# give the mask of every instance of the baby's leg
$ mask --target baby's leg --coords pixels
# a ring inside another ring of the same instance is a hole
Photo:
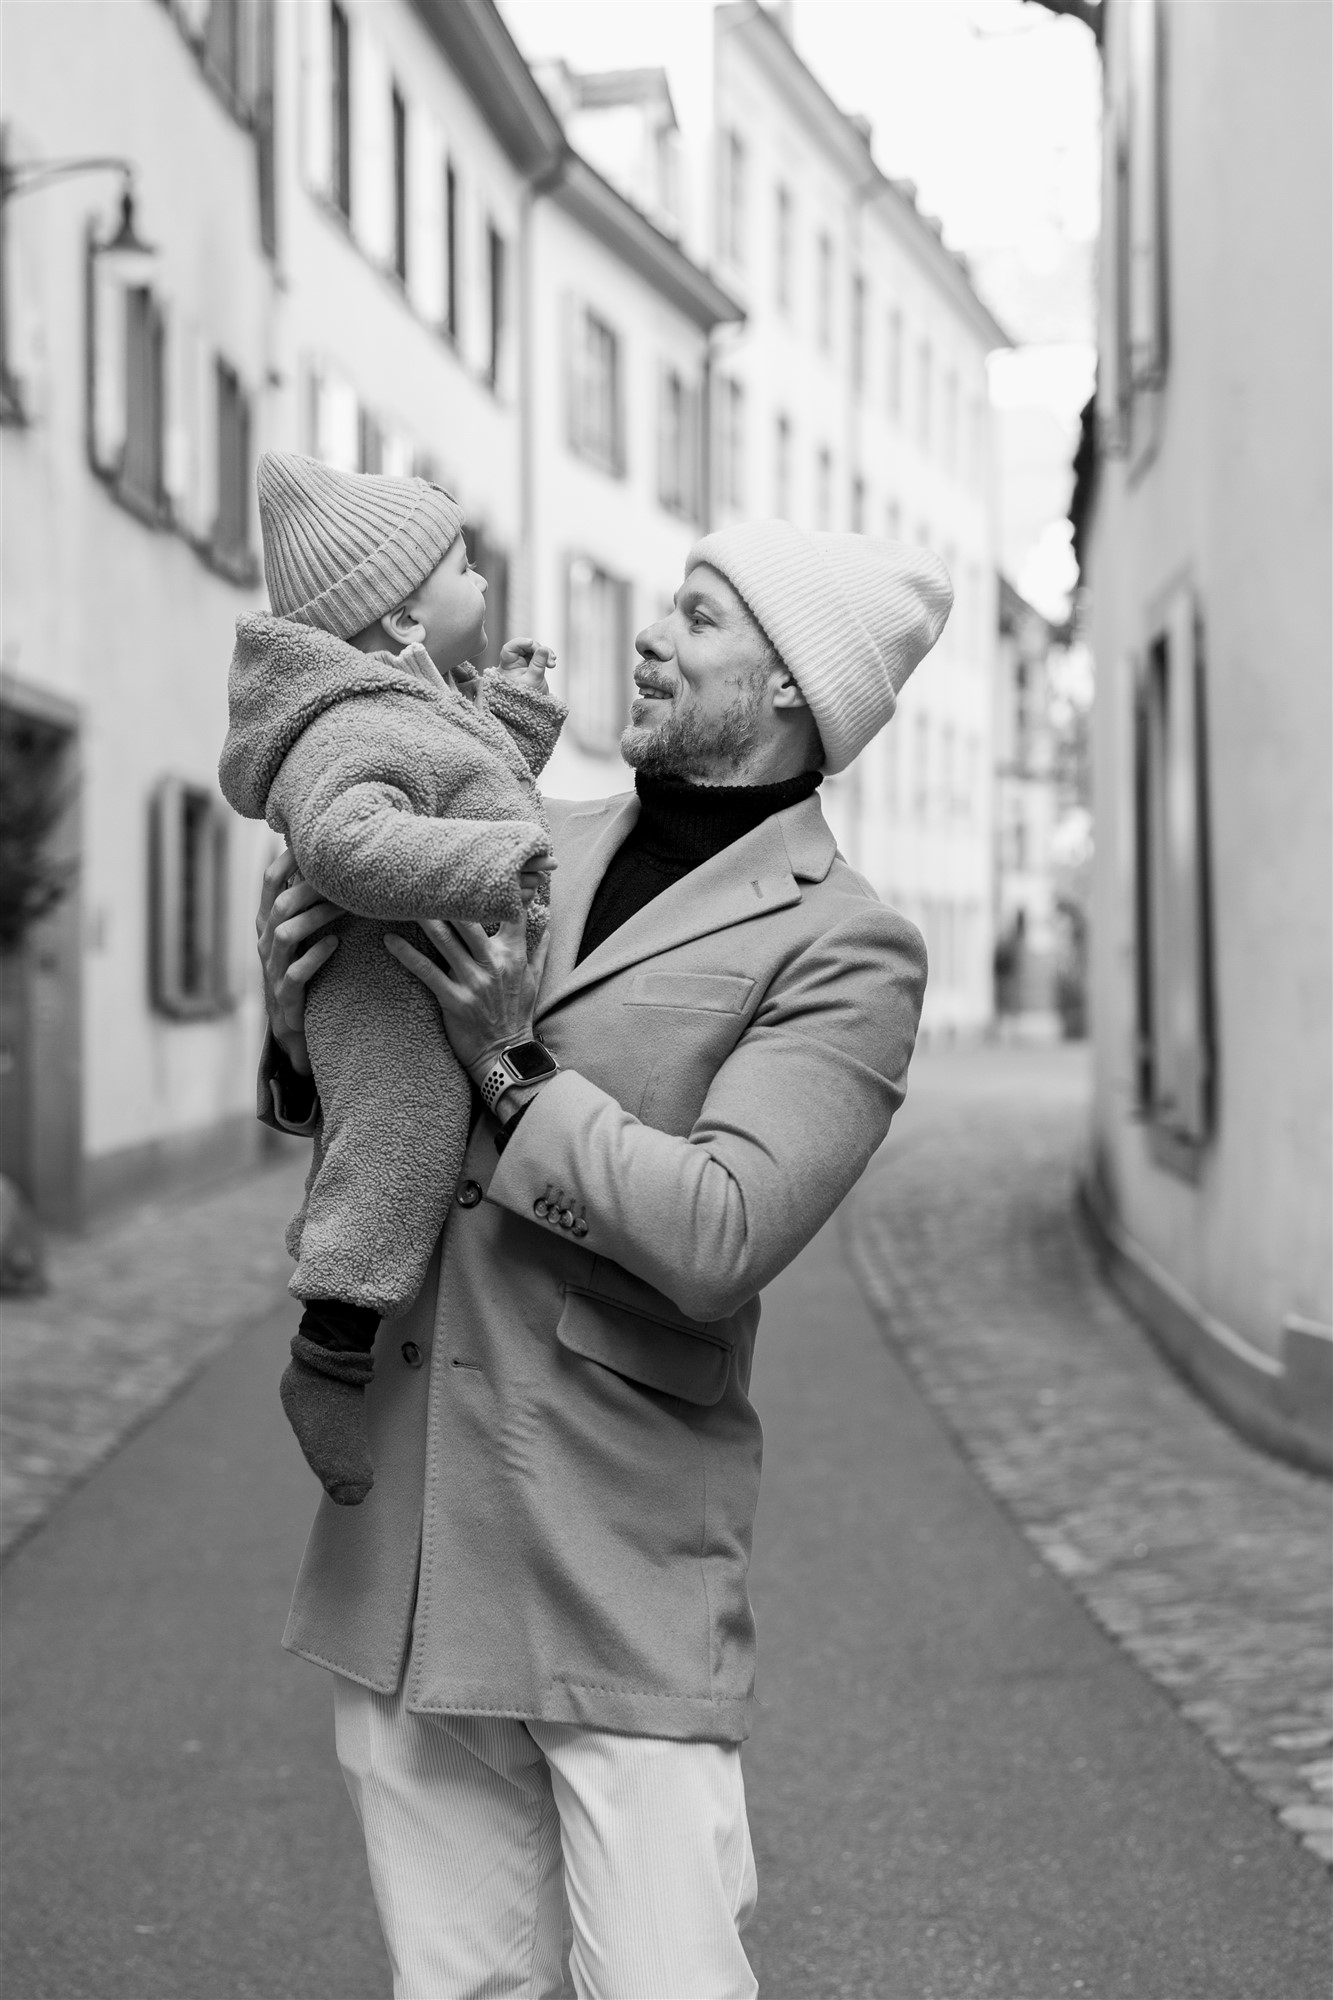
[[[322,1158],[308,1193],[298,1264],[290,1289],[301,1299],[336,1299],[393,1318],[407,1309],[418,1292],[462,1166],[471,1115],[471,1089],[445,1038],[438,1010],[427,989],[384,950],[382,924],[350,919],[340,931],[338,949],[311,987],[306,1016],[307,1037],[322,1108]]]
[[[364,1386],[372,1371],[371,1350],[378,1318],[404,1311],[418,1291],[462,1164],[471,1109],[470,1088],[447,1043],[431,996],[383,950],[383,925],[350,919],[340,932],[339,949],[313,985],[307,1012],[307,1033],[324,1118],[299,1226],[299,1263],[290,1288],[308,1303],[282,1384],[282,1401],[306,1456],[335,1502],[358,1505],[374,1485],[365,1432]]]

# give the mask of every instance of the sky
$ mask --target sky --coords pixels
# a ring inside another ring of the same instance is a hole
[[[1092,386],[1094,252],[1100,204],[1100,65],[1091,33],[1080,24],[1023,0],[792,0],[792,33],[798,51],[841,107],[870,117],[876,161],[887,173],[916,182],[920,206],[942,219],[946,242],[969,256],[980,291],[1020,348],[992,359],[992,393],[1001,467],[1001,564],[1025,596],[1053,618],[1065,615],[1074,576],[1065,515],[1078,413]],[[709,0],[500,0],[511,31],[530,60],[561,54],[578,69],[664,64],[678,100],[690,91],[689,52],[708,33]]]

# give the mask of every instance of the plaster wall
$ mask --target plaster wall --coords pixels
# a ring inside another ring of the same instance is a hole
[[[531,630],[564,654],[551,679],[555,693],[568,696],[566,573],[570,558],[583,557],[631,585],[629,636],[663,614],[683,576],[685,556],[702,529],[667,509],[658,500],[658,417],[661,370],[673,367],[687,384],[701,385],[706,353],[705,337],[697,327],[551,199],[538,200],[532,224],[532,486],[533,582]],[[564,315],[570,297],[591,305],[621,339],[626,450],[624,475],[615,476],[573,453],[567,441]],[[569,723],[541,782],[552,797],[589,798],[626,790],[633,780],[617,755],[596,755],[581,748]],[[636,655],[630,643],[624,664],[626,722]]]
[[[1324,7],[1237,5],[1164,9],[1170,355],[1153,446],[1102,465],[1090,546],[1091,631],[1097,666],[1094,784],[1097,833],[1092,968],[1095,1056],[1095,1144],[1106,1189],[1126,1233],[1205,1309],[1265,1356],[1279,1354],[1285,1315],[1332,1320],[1333,1190],[1330,1186],[1330,1013],[1333,1006],[1333,827],[1330,823],[1330,375],[1330,14]],[[1153,601],[1177,578],[1191,581],[1203,616],[1217,1057],[1217,1122],[1193,1183],[1155,1162],[1133,1096],[1132,667],[1150,634]],[[1113,336],[1110,297],[1103,299],[1102,345]]]
[[[214,1019],[182,1023],[153,1012],[148,996],[148,800],[157,781],[168,774],[211,789],[226,722],[226,679],[235,616],[258,605],[260,594],[215,575],[179,537],[147,526],[117,503],[90,470],[86,447],[85,226],[107,234],[120,184],[108,175],[74,179],[17,197],[8,205],[11,359],[31,421],[6,431],[0,480],[4,671],[24,685],[69,703],[78,719],[82,775],[82,858],[79,878],[84,1152],[94,1160],[250,1112],[259,1026],[250,919],[266,845],[265,830],[234,822],[231,849],[233,1011]],[[259,246],[253,141],[221,105],[166,10],[145,0],[113,7],[72,0],[61,11],[61,61],[53,62],[49,10],[32,5],[6,9],[3,102],[10,159],[124,155],[136,165],[139,231],[158,247],[151,282],[237,368],[252,397],[257,447],[271,441],[274,415],[266,386],[272,351],[273,276]]]

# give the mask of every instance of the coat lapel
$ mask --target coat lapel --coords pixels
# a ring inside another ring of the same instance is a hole
[[[637,799],[629,799],[619,812],[609,814],[570,867],[564,900],[559,900],[567,847],[562,842],[562,864],[554,879],[552,902],[553,941],[537,1012],[544,1017],[590,985],[709,933],[743,923],[800,901],[799,880],[823,879],[837,850],[815,797],[770,818],[662,892],[609,936],[577,966],[574,961],[593,896],[615,851],[626,838],[637,814]]]
[[[636,794],[630,793],[569,814],[559,827],[556,838],[558,866],[551,880],[550,923],[551,945],[542,983],[542,996],[549,994],[575,971],[575,960],[594,894],[612,858],[636,822],[640,808]],[[539,1012],[546,1004],[544,997],[539,1000]]]

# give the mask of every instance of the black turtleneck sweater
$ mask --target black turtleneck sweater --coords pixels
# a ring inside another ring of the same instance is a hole
[[[614,856],[594,896],[579,947],[578,962],[665,889],[763,822],[766,818],[811,796],[821,781],[821,772],[811,770],[793,779],[762,786],[707,786],[637,773],[635,784],[640,802],[640,815],[629,836]]]

